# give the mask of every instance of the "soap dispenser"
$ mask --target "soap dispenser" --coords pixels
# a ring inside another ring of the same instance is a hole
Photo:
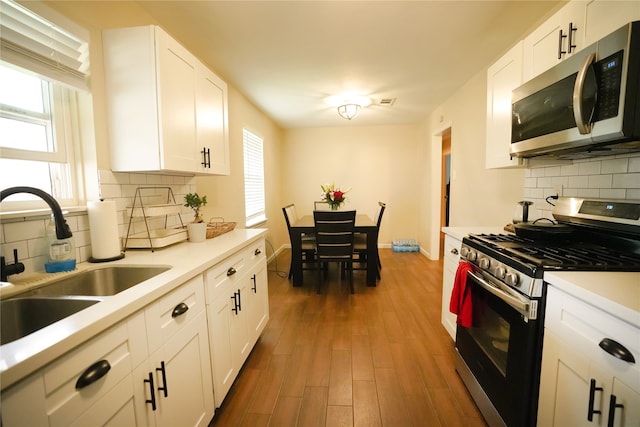
[[[54,219],[53,220],[53,215],[47,226],[47,237],[48,261],[45,265],[45,271],[48,273],[71,271],[76,268],[76,264],[75,247],[73,237],[62,239],[57,239]]]

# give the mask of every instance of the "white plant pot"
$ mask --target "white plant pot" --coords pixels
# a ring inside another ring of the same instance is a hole
[[[200,223],[187,223],[188,237],[189,241],[194,243],[203,242],[206,240],[207,225],[205,221]]]

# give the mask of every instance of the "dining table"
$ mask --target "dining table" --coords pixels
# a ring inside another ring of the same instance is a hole
[[[378,258],[377,244],[378,234],[377,224],[370,217],[365,214],[356,214],[354,229],[355,233],[362,233],[366,234],[366,282],[367,286],[376,286]],[[291,239],[292,273],[292,281],[294,286],[302,286],[303,282],[302,247],[302,234],[315,233],[315,224],[313,215],[304,215],[290,226]]]

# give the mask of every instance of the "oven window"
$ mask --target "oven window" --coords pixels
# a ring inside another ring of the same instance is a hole
[[[478,287],[474,287],[473,305],[474,321],[474,327],[469,329],[469,333],[479,347],[493,363],[505,378],[507,374],[507,364],[509,345],[510,332],[511,328],[510,323],[497,312],[492,306],[491,302],[488,298],[486,293],[476,291]]]

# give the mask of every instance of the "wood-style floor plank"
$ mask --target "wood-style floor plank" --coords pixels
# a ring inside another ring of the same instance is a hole
[[[320,294],[316,294],[317,274],[305,270],[304,287],[293,287],[288,279],[289,251],[284,251],[269,266],[270,321],[220,408],[219,407],[209,427],[242,426],[322,427],[327,426],[435,426],[487,427],[454,367],[455,345],[440,323],[442,276],[442,262],[429,260],[419,253],[395,253],[388,249],[381,249],[382,277],[376,288],[365,286],[365,271],[354,271],[355,294],[350,294],[348,280],[340,278],[336,267],[331,267]]]

